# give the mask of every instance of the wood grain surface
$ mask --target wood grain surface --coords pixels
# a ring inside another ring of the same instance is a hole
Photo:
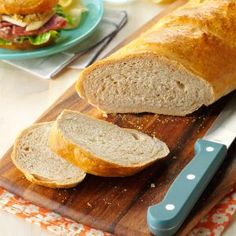
[[[228,101],[231,95],[227,96],[208,108],[203,108],[196,112],[185,117],[177,117],[149,114],[112,114],[104,118],[100,112],[88,104],[77,95],[73,85],[54,105],[39,118],[38,122],[54,120],[63,109],[70,109],[80,111],[114,123],[122,127],[134,128],[144,132],[149,135],[155,136],[167,143],[171,151],[168,157],[164,160],[162,160],[136,175],[131,177],[121,178],[105,178],[88,175],[84,181],[75,188],[67,190],[50,189],[32,184],[26,180],[22,174],[15,168],[10,159],[11,149],[6,153],[4,157],[0,162],[0,185],[6,189],[34,203],[55,211],[63,215],[90,226],[118,235],[150,235],[146,223],[146,215],[147,207],[161,201],[169,187],[179,173],[192,158],[194,154],[194,144],[198,138],[202,137]],[[225,161],[178,233],[178,235],[187,235],[203,216],[209,212],[220,200],[236,186],[236,155],[235,145],[233,145]],[[180,0],[171,5],[166,11],[156,17],[131,37],[119,46],[120,47],[134,38],[157,21],[164,15],[181,5],[186,1]]]

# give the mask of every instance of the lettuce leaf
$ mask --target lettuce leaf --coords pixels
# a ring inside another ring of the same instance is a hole
[[[81,7],[69,8],[64,8],[60,5],[58,3],[54,9],[55,13],[60,16],[64,18],[67,22],[67,29],[74,28],[78,26],[81,20],[82,16],[83,13],[88,11],[85,7],[79,6]]]
[[[0,45],[11,45],[11,42],[4,39],[0,38]]]
[[[33,45],[38,46],[36,45],[41,45],[47,43],[50,39],[54,39],[55,40],[59,37],[59,33],[56,31],[53,30],[46,32],[37,36],[23,36],[19,37],[14,41],[18,43],[23,43],[24,41],[29,40],[29,42]],[[0,38],[0,45],[10,45],[13,43],[11,42]]]
[[[29,36],[24,38],[27,39],[28,39],[32,45],[40,45],[46,43],[51,39],[55,39],[54,40],[59,37],[59,33],[56,31],[53,30],[46,32],[37,36]]]
[[[64,12],[63,7],[58,4],[57,4],[54,9],[55,13],[59,16],[63,17],[67,22],[69,25],[73,25],[73,21],[72,17]]]

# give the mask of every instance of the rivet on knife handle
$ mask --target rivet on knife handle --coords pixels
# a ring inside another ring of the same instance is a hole
[[[150,206],[147,213],[147,220],[150,231],[155,235],[162,236],[169,236],[174,234],[180,227],[208,184],[224,159],[227,152],[226,146],[221,144],[201,139],[195,143],[195,156],[189,164],[182,170],[173,183],[167,193],[163,201],[156,205]]]

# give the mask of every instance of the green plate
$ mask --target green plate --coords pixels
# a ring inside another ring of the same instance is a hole
[[[0,49],[0,59],[26,59],[33,58],[42,57],[54,54],[63,51],[70,48],[74,46],[90,35],[95,29],[101,21],[103,14],[103,0],[82,0],[82,4],[88,9],[88,13],[85,13],[82,18],[80,25],[76,29],[70,30],[62,30],[60,38],[56,43],[52,45],[47,47],[34,50],[30,50],[24,51],[14,50]]]

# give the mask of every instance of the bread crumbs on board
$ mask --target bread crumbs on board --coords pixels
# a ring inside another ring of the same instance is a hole
[[[155,188],[157,186],[153,183],[151,183],[150,187],[153,188]]]

